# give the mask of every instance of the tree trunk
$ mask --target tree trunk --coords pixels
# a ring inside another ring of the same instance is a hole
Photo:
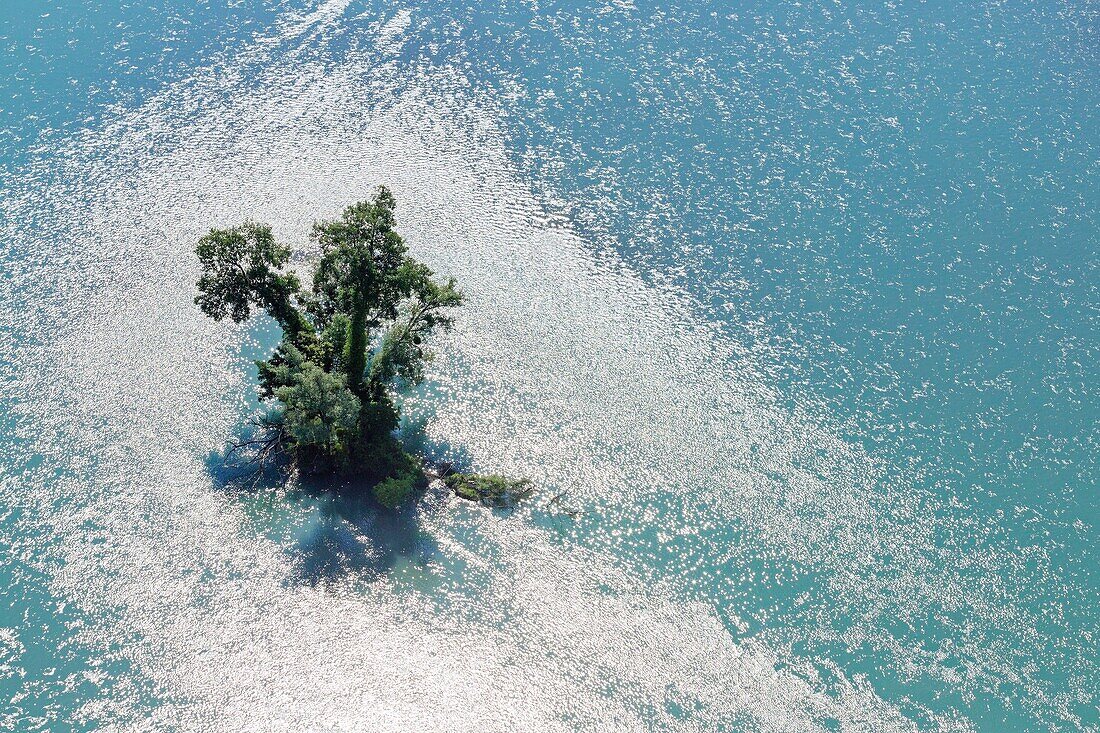
[[[357,292],[354,298],[353,306],[347,338],[345,342],[344,362],[346,366],[348,387],[363,402],[367,401],[364,379],[366,364],[367,334],[366,335],[367,307],[366,301],[361,292]]]

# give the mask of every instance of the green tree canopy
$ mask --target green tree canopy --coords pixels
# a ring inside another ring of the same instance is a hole
[[[248,319],[254,308],[264,310],[279,323],[292,339],[303,331],[312,333],[312,329],[295,304],[295,297],[300,289],[300,282],[296,274],[279,272],[289,259],[290,249],[276,243],[269,226],[247,221],[240,226],[228,229],[213,229],[199,241],[196,250],[203,272],[198,284],[199,294],[194,300],[205,313],[218,322],[227,316],[238,323]]]
[[[452,326],[451,310],[464,300],[453,279],[436,281],[429,266],[412,258],[402,237],[396,232],[395,199],[389,190],[381,186],[373,198],[348,206],[338,219],[314,223],[311,236],[321,250],[307,293],[295,273],[284,270],[290,259],[291,249],[276,242],[269,226],[252,222],[228,229],[212,229],[195,247],[202,270],[195,302],[209,317],[243,322],[263,310],[281,326],[285,336],[269,359],[258,362],[261,399],[277,401],[282,411],[281,435],[299,461],[315,469],[348,470],[396,479],[387,483],[387,501],[392,501],[394,486],[408,484],[409,456],[383,454],[401,450],[392,436],[398,417],[393,391],[423,379],[425,362],[433,356],[424,343],[433,333]]]

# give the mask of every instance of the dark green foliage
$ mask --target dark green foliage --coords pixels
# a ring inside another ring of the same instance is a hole
[[[463,298],[452,280],[436,282],[429,267],[408,256],[405,243],[395,230],[395,199],[383,186],[372,199],[349,206],[338,220],[315,223],[311,236],[322,249],[309,292],[304,292],[296,275],[282,270],[290,259],[290,249],[276,243],[269,226],[248,222],[232,229],[212,230],[195,247],[203,270],[195,301],[209,317],[242,322],[261,309],[281,325],[285,336],[270,358],[257,363],[261,398],[282,403],[281,437],[297,464],[305,471],[342,471],[374,483],[377,500],[391,507],[399,504],[423,479],[419,460],[405,452],[392,434],[400,418],[392,394],[398,388],[421,380],[424,362],[432,356],[423,343],[434,331],[451,327],[448,309],[461,305]]]
[[[320,356],[322,364],[326,370],[346,372],[346,366],[344,362],[346,357],[348,332],[351,328],[351,320],[343,313],[332,316],[321,335],[321,351]]]
[[[331,459],[338,459],[357,438],[360,403],[347,387],[344,375],[325,371],[312,362],[305,361],[291,376],[291,384],[275,389],[275,395],[284,405],[286,431],[297,447]]]
[[[284,340],[276,348],[269,360],[256,361],[261,399],[268,400],[274,398],[279,388],[293,386],[295,377],[307,362],[303,354],[293,345]]]
[[[416,478],[415,474],[402,475],[404,476],[386,478],[375,485],[372,492],[377,501],[388,508],[397,508],[413,491]]]
[[[425,348],[422,340],[436,328],[450,328],[452,320],[445,310],[462,304],[463,297],[452,278],[444,284],[432,282],[430,270],[424,269],[417,274],[412,297],[407,301],[393,324],[386,333],[371,360],[368,376],[370,385],[385,385],[398,378],[406,384],[417,384],[423,379],[423,363],[432,358],[432,353]]]
[[[316,327],[324,333],[322,350],[331,355],[332,363],[345,371],[350,389],[364,401],[378,401],[396,377],[413,384],[422,376],[422,362],[431,355],[422,346],[423,338],[438,327],[449,328],[451,321],[443,309],[460,306],[463,298],[452,279],[443,284],[433,281],[429,267],[407,256],[407,248],[395,229],[395,199],[384,187],[373,200],[350,205],[339,220],[314,224],[312,237],[321,247],[322,255],[314,276],[312,294],[307,307]],[[368,342],[382,330],[385,334],[376,350],[368,349]]]
[[[516,480],[497,475],[488,475],[453,473],[444,477],[444,482],[458,497],[471,501],[497,507],[509,506],[530,495],[534,488],[529,480]]]
[[[376,484],[373,490],[373,494],[378,501],[385,506],[393,508],[401,504],[416,490],[423,487],[427,483],[420,460],[414,456],[398,448],[396,452],[389,452],[390,460],[388,464],[389,477]]]
[[[213,229],[199,241],[196,250],[204,273],[197,285],[200,293],[194,300],[206,314],[217,320],[227,317],[238,323],[250,318],[253,308],[266,310],[282,327],[290,340],[295,342],[302,333],[312,333],[312,328],[295,306],[293,299],[300,289],[300,282],[294,273],[280,274],[279,270],[289,259],[291,250],[276,243],[269,226],[247,222],[238,227],[221,230]]]

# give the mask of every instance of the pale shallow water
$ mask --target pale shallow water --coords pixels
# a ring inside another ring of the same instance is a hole
[[[101,25],[90,44],[112,50],[98,65],[71,59],[65,75],[105,89],[87,103],[35,69],[25,9],[7,21],[13,89],[38,89],[42,121],[10,123],[3,198],[3,447],[0,538],[7,546],[0,660],[5,726],[17,730],[76,728],[130,730],[1067,730],[1097,728],[1095,528],[1096,98],[1093,17],[1070,6],[1013,4],[952,16],[948,9],[839,7],[828,19],[796,10],[611,6],[601,11],[383,5],[334,1],[262,12],[123,9],[130,26]],[[430,453],[480,469],[532,476],[544,491],[516,515],[492,514],[431,493],[416,509],[381,517],[363,503],[297,490],[243,496],[218,489],[212,456],[252,408],[251,363],[275,338],[263,325],[235,331],[208,321],[193,307],[193,242],[207,227],[249,217],[272,223],[281,240],[302,244],[309,225],[383,182],[393,187],[412,252],[462,283],[469,301],[421,393],[406,400],[407,435]],[[71,9],[47,40],[83,26]],[[573,519],[547,500],[564,490]],[[964,112],[991,118],[970,134]]]

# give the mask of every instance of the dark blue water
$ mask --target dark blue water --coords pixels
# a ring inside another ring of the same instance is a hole
[[[433,730],[1097,730],[1096,502],[1098,150],[1097,13],[1087,5],[1043,2],[945,3],[499,5],[352,3],[175,6],[12,3],[0,11],[3,273],[0,331],[4,416],[0,536],[6,544],[0,682],[13,730],[88,728],[354,730],[414,725]],[[191,241],[207,227],[250,217],[271,221],[286,242],[381,181],[394,185],[414,252],[464,283],[471,302],[421,394],[408,396],[406,434],[430,452],[478,467],[533,476],[543,497],[511,518],[467,509],[434,494],[395,517],[308,486],[242,496],[220,490],[210,457],[252,407],[249,361],[272,344],[268,329],[226,333],[191,307]]]

